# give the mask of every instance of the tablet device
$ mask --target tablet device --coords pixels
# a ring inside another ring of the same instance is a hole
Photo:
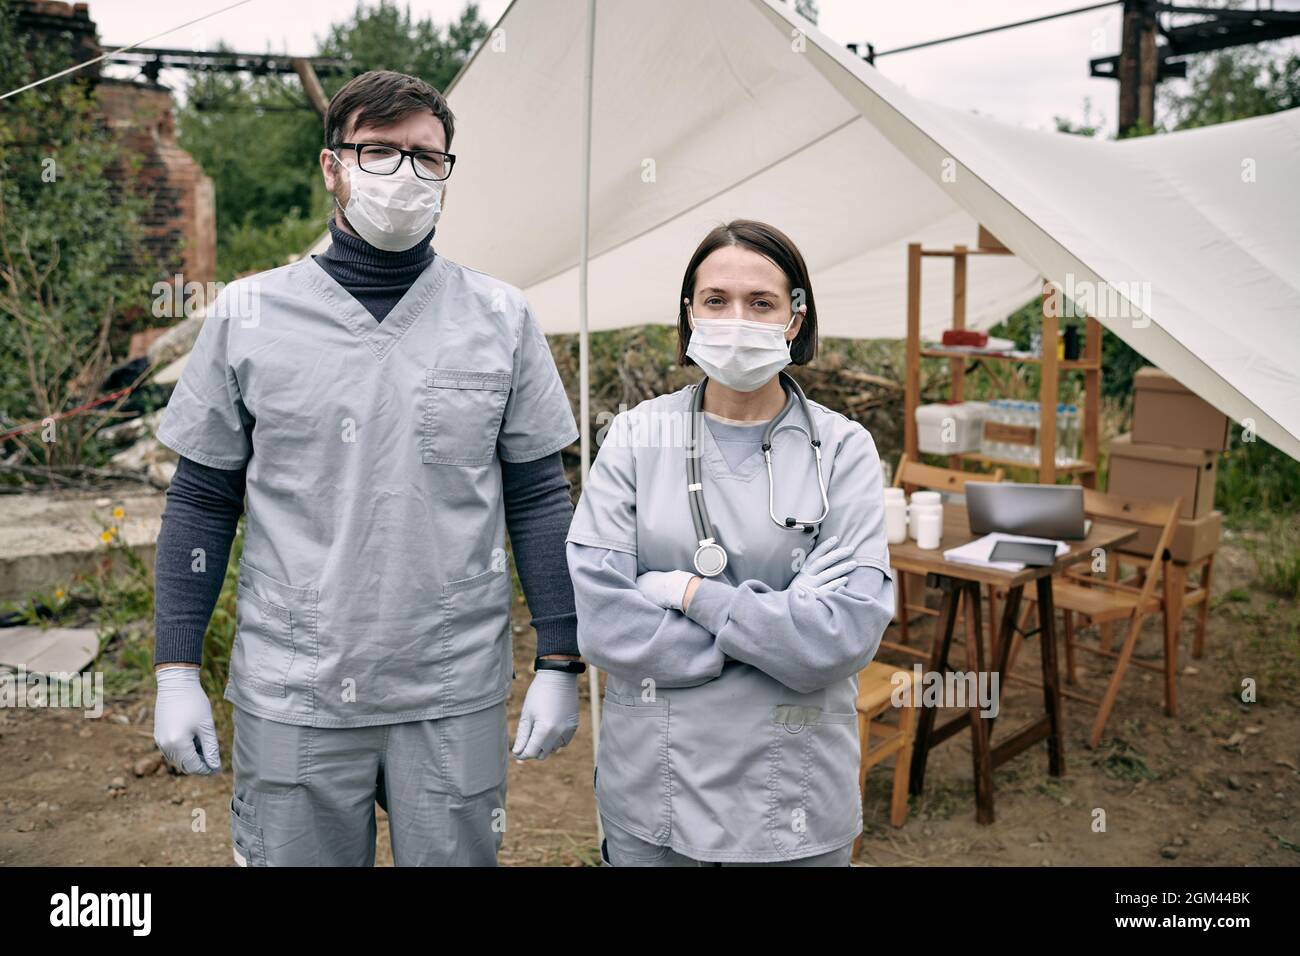
[[[1049,544],[1009,541],[997,542],[990,555],[990,560],[994,562],[1013,562],[1035,567],[1050,566],[1056,561],[1056,544]]]

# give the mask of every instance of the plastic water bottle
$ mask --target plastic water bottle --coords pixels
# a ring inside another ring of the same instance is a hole
[[[1014,423],[1014,403],[1010,400],[1001,400],[1000,405],[1000,421],[1003,425],[1010,426]],[[997,444],[998,457],[1005,460],[1013,458],[1015,447],[1013,443],[1003,440]]]
[[[1039,455],[1037,430],[1039,423],[1039,404],[1035,402],[1023,402],[1022,406],[1023,414],[1023,424],[1026,428],[1034,430],[1035,442],[1022,446],[1023,452],[1023,459],[1028,463],[1038,465]]]
[[[985,422],[989,425],[997,425],[1000,421],[1002,400],[990,400],[987,406]],[[994,440],[985,432],[982,437],[981,446],[981,454],[991,458],[999,457],[999,443]]]
[[[1063,465],[1072,464],[1074,457],[1071,448],[1073,428],[1073,418],[1070,411],[1071,406],[1063,404],[1060,409],[1058,426],[1060,437],[1058,464]]]
[[[1080,456],[1079,441],[1080,428],[1079,413],[1079,407],[1074,405],[1069,406],[1070,418],[1070,444],[1066,446],[1067,453],[1069,453],[1071,462],[1078,462]]]
[[[1021,402],[1021,428],[1036,428],[1038,415],[1036,402]],[[1021,461],[1026,463],[1034,462],[1035,456],[1034,445],[1021,445]]]
[[[1069,458],[1067,451],[1070,445],[1070,416],[1066,414],[1065,402],[1061,402],[1057,407],[1056,461],[1057,464],[1065,464]]]
[[[1015,402],[1014,408],[1015,416],[1013,423],[1017,428],[1024,428],[1030,421],[1030,409],[1026,402]],[[1020,462],[1027,459],[1030,452],[1030,446],[1022,444],[1022,442],[1015,442],[1011,447],[1011,457]]]
[[[1009,400],[1003,400],[1001,403],[1001,414],[1000,419],[1003,425],[1009,426],[1013,424],[1013,403]],[[999,442],[998,449],[998,454],[1000,458],[1006,459],[1011,457],[1014,449],[1014,444],[1004,440]]]

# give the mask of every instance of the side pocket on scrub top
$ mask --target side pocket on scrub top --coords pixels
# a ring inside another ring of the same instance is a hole
[[[237,635],[230,662],[231,677],[240,687],[262,695],[285,697],[291,676],[306,670],[315,656],[316,624],[318,593],[315,589],[290,586],[240,560],[236,603]]]
[[[668,753],[669,703],[665,698],[649,702],[608,692],[604,695],[598,754],[594,783],[600,812],[638,837],[650,841],[665,840],[671,833],[671,785]]]
[[[775,848],[793,858],[806,854],[799,851],[848,836],[861,821],[861,798],[858,792],[859,750],[856,713],[834,713],[817,707],[782,704],[774,707],[768,724],[767,809],[766,829]]]
[[[510,624],[511,577],[507,568],[490,569],[470,577],[445,583],[442,589],[441,646],[439,650],[442,690],[448,704],[465,703],[491,696],[508,688],[513,675]]]

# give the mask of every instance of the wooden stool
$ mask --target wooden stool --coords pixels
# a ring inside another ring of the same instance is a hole
[[[860,795],[865,796],[865,785],[868,770],[892,754],[896,754],[891,799],[890,823],[899,828],[905,823],[908,813],[908,790],[912,749],[916,729],[920,690],[915,672],[891,665],[874,661],[858,674],[859,691],[856,703],[861,754],[859,780]],[[895,708],[893,704],[895,688],[910,686],[910,691],[905,698],[907,705]],[[883,723],[877,719],[891,709],[896,709],[900,715],[897,726]],[[857,854],[862,838],[860,833],[854,844],[853,854]]]

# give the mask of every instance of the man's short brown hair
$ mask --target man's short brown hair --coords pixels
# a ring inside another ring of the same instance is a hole
[[[446,140],[446,150],[450,151],[454,129],[454,116],[442,94],[429,84],[417,77],[394,71],[383,70],[366,72],[350,80],[331,99],[324,121],[325,147],[332,149],[345,139],[348,123],[356,113],[353,130],[366,125],[385,126],[393,124],[416,112],[429,111],[443,124]]]

